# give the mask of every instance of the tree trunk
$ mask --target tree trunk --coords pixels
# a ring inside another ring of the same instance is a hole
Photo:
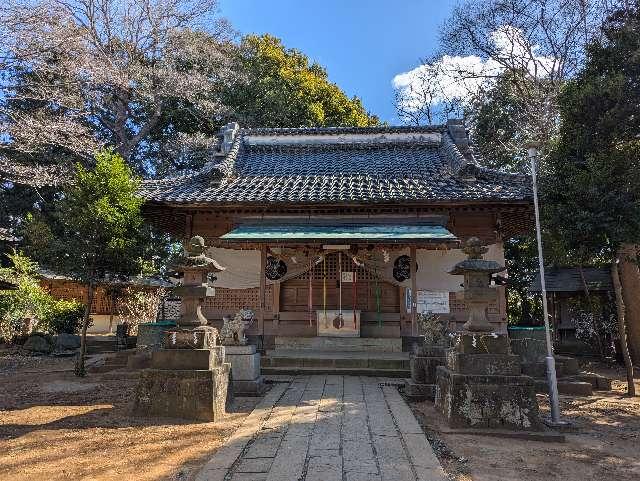
[[[625,305],[623,299],[621,286],[617,263],[619,259],[614,259],[612,263],[611,271],[616,301],[617,311],[617,323],[619,339],[625,366],[628,387],[627,391],[629,396],[635,396],[634,373],[633,364],[629,352],[627,342],[627,335],[625,321]]]
[[[635,364],[640,364],[640,273],[637,262],[637,245],[633,244],[623,244],[618,251],[618,256],[620,261],[619,272],[622,289],[622,294],[625,307],[625,316],[627,329],[629,350],[631,357]]]
[[[596,315],[588,286],[584,273],[582,264],[578,264],[578,268],[580,275],[584,293],[586,298],[592,322],[591,321],[591,325],[597,345],[597,349],[599,353],[601,358],[604,358],[606,354],[603,341],[600,335],[598,322],[596,318]]]
[[[91,307],[93,301],[95,289],[94,285],[91,281],[88,285],[88,297],[85,309],[82,330],[80,351],[77,358],[74,372],[76,376],[83,377],[86,375],[85,367],[86,345],[86,334],[90,319]]]

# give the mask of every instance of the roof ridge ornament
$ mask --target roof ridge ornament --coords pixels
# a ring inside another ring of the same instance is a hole
[[[461,162],[458,165],[455,174],[463,180],[468,181],[475,181],[478,170],[478,165],[475,159],[471,145],[471,141],[463,119],[447,119],[447,131],[452,141],[459,153]]]
[[[237,136],[240,131],[240,126],[238,122],[230,122],[220,128],[220,134],[222,137],[222,141],[220,145],[220,150],[217,154],[221,156],[226,156],[231,150],[233,144]]]

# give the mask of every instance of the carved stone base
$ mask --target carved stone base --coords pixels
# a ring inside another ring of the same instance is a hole
[[[467,375],[453,372],[442,365],[438,370],[438,377],[435,401],[436,407],[446,418],[450,427],[508,429],[515,430],[536,431],[544,429],[539,417],[539,412],[533,379],[524,375],[508,376],[501,375],[489,376]]]
[[[175,328],[165,331],[164,344],[164,349],[206,349],[214,347],[217,345],[218,332],[216,328],[209,326],[202,326],[194,328]]]
[[[222,365],[225,361],[225,346],[219,346],[208,349],[165,349],[153,352],[151,360],[151,368],[169,370],[209,370]]]
[[[133,411],[136,415],[148,417],[152,416],[180,418],[204,421],[218,421],[225,413],[225,408],[227,397],[228,380],[230,368],[229,364],[225,363],[210,370],[179,370],[147,369],[142,371],[135,398]]]
[[[434,399],[436,388],[436,371],[437,367],[445,363],[445,348],[437,346],[421,346],[416,349],[410,360],[411,374],[411,381],[407,383],[405,394],[413,400],[417,400]]]
[[[533,378],[521,374],[520,356],[511,354],[508,336],[483,333],[463,332],[455,340],[455,347],[446,351],[446,365],[437,367],[437,386],[435,400],[436,407],[445,417],[451,427],[462,428],[484,428],[535,431],[544,429],[539,419],[539,411]]]

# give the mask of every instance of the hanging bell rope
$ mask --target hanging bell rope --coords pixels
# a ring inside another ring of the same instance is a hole
[[[308,290],[309,294],[308,304],[309,316],[309,325],[312,326],[313,324],[313,285],[314,265],[312,256],[309,256],[309,275],[308,273],[309,281],[309,286]]]
[[[344,321],[342,309],[342,252],[338,252],[338,270],[339,280],[338,284],[339,292],[339,311],[338,316],[334,319],[333,324],[336,329],[341,329],[344,325]]]
[[[357,329],[356,313],[357,305],[357,266],[354,261],[353,277],[352,282],[353,311],[353,321],[354,329],[358,330]]]
[[[375,291],[376,303],[376,307],[378,326],[382,327],[381,304],[381,292],[378,280],[377,270],[374,270],[375,280]]]
[[[325,328],[328,328],[327,309],[327,283],[326,260],[326,254],[323,258],[323,306],[324,318]]]
[[[339,316],[342,317],[342,252],[339,252]]]

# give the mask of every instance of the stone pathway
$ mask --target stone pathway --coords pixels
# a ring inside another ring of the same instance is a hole
[[[196,481],[444,481],[446,477],[419,424],[395,387],[382,385],[380,378],[330,375],[295,376],[290,383],[276,384],[228,441],[207,463],[197,476]]]

